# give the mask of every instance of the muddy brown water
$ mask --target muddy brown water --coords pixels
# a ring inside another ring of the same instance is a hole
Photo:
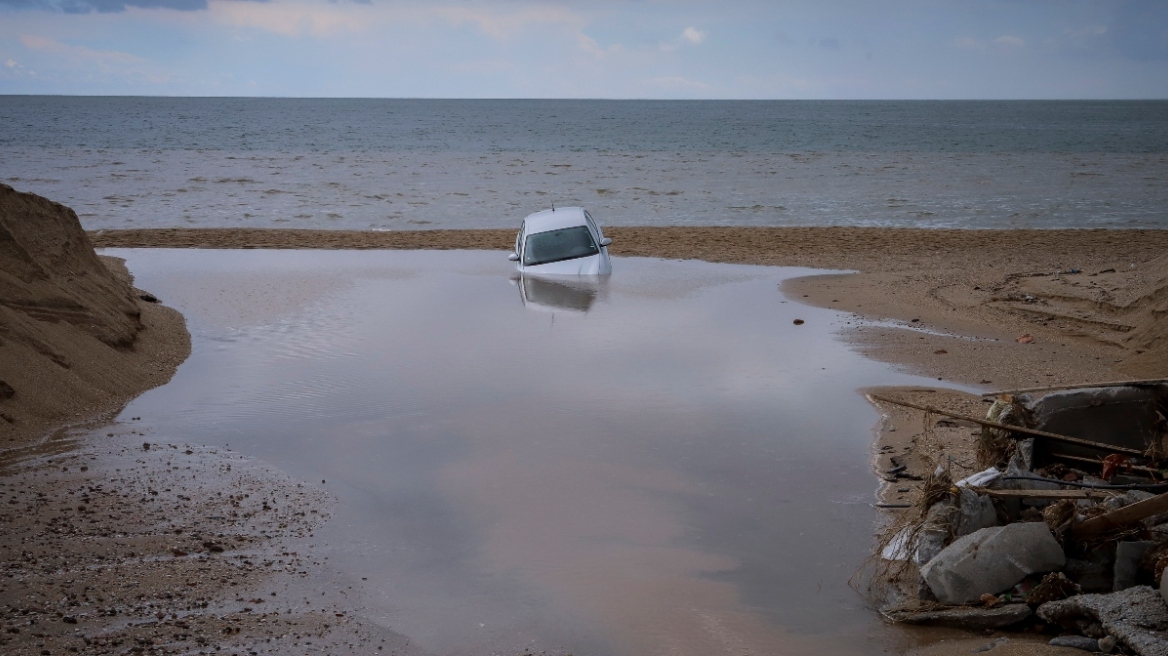
[[[875,477],[869,463],[876,413],[856,390],[866,386],[928,383],[858,355],[838,334],[854,316],[799,305],[779,292],[781,280],[810,270],[618,258],[611,279],[596,284],[514,278],[502,252],[109,250],[108,249],[105,253],[126,258],[138,284],[185,314],[193,339],[193,353],[169,384],[136,398],[121,414],[158,439],[222,446],[266,461],[335,495],[333,518],[304,545],[327,557],[325,573],[305,582],[306,590],[340,592],[362,617],[407,635],[418,649],[437,654],[513,654],[525,649],[585,654],[876,654],[905,647],[907,637],[881,623],[847,582],[873,545]]]

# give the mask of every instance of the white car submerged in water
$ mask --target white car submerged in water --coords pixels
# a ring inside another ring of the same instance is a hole
[[[515,251],[508,258],[517,263],[517,269],[521,274],[542,275],[606,275],[612,273],[607,247],[613,241],[605,237],[598,226],[586,210],[577,206],[540,211],[525,218],[516,240]]]

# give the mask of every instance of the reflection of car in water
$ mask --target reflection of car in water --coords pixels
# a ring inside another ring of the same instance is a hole
[[[606,278],[598,276],[569,278],[565,277],[547,278],[538,276],[520,275],[512,279],[518,283],[521,300],[526,308],[538,310],[566,311],[586,313],[598,299],[603,302],[606,290]]]
[[[516,239],[515,252],[508,257],[517,263],[517,271],[526,274],[555,275],[605,275],[612,272],[607,249],[612,240],[605,237],[588,212],[578,206],[540,211],[525,218]]]

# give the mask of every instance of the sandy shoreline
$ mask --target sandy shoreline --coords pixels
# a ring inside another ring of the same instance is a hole
[[[802,302],[856,313],[872,319],[904,322],[916,332],[869,324],[849,336],[874,358],[911,366],[924,374],[966,384],[1011,387],[1157,375],[1165,373],[1168,348],[1155,321],[1166,316],[1154,313],[1160,298],[1152,297],[1163,282],[1168,231],[1050,230],[953,230],[854,228],[610,228],[606,232],[614,238],[613,255],[859,271],[855,274],[817,276],[790,282],[784,291]],[[188,248],[443,249],[510,249],[515,235],[509,230],[452,230],[401,232],[362,232],[309,230],[163,229],[90,233],[96,247]],[[1024,346],[1013,341],[1022,334],[1032,334],[1034,341]],[[956,340],[944,334],[976,336],[978,341]],[[1057,275],[1062,270],[1082,273]]]
[[[615,256],[638,256],[860,271],[856,274],[817,276],[790,281],[783,291],[801,302],[854,312],[867,318],[846,336],[865,353],[951,383],[996,388],[1168,375],[1164,278],[1168,273],[1168,231],[978,231],[834,228],[610,228]],[[280,544],[315,525],[295,513],[324,512],[329,498],[321,491],[308,492],[257,465],[234,465],[245,473],[208,478],[197,493],[178,493],[184,470],[171,467],[199,467],[225,474],[228,455],[201,453],[178,444],[144,449],[142,438],[123,424],[110,437],[118,458],[80,450],[56,455],[30,432],[23,433],[4,458],[6,482],[43,491],[63,516],[87,512],[72,509],[78,494],[92,497],[78,507],[107,503],[80,533],[57,535],[44,516],[6,525],[0,540],[4,563],[28,562],[21,540],[30,535],[45,535],[40,559],[82,534],[102,543],[102,532],[134,537],[135,549],[104,547],[70,552],[71,567],[39,574],[29,565],[16,583],[0,584],[0,620],[9,627],[27,626],[30,603],[15,601],[42,593],[45,599],[30,612],[59,628],[54,639],[76,645],[76,626],[62,617],[80,618],[89,637],[105,630],[111,654],[133,643],[159,645],[229,643],[292,647],[310,630],[326,643],[383,640],[404,651],[405,645],[393,635],[372,636],[365,627],[342,627],[330,615],[303,605],[282,605],[294,624],[275,630],[250,595],[302,570],[278,573]],[[509,249],[515,234],[510,230],[386,232],[259,230],[144,230],[89,233],[93,246],[158,248]],[[874,450],[878,469],[897,456],[916,474],[929,469],[942,452],[959,455],[971,431],[963,426],[923,431],[918,414],[882,407],[888,418]],[[161,588],[153,591],[157,605],[144,604],[135,592],[109,590],[104,598],[57,609],[46,592],[67,578],[73,587],[98,586],[86,577],[99,554],[154,585],[168,574],[190,577],[199,600],[213,602],[209,612],[198,611],[195,599]],[[94,494],[94,485],[136,454],[139,468],[126,482],[145,498],[169,499],[177,511],[168,537],[147,526],[123,527],[109,517],[131,512],[123,501]],[[232,513],[250,512],[249,517],[284,511],[283,506],[221,496],[232,485],[258,497],[265,490],[298,494],[289,511],[298,519],[259,526],[232,522]],[[960,392],[895,389],[906,398],[970,412],[982,407],[980,399]],[[271,574],[250,570],[240,579],[219,572],[225,563],[207,543],[225,547],[227,555],[258,552]],[[102,608],[141,615],[140,633],[120,635]],[[5,635],[15,653],[38,653],[45,640],[28,631]],[[898,484],[885,489],[890,500],[911,500],[916,489]],[[169,488],[163,495],[151,495],[150,478]],[[166,309],[147,302],[144,318]],[[92,456],[92,472],[72,466]],[[165,343],[182,337],[157,331]],[[120,399],[113,399],[103,409],[116,412]],[[1033,336],[1029,344],[1015,341],[1022,333]],[[193,525],[208,515],[213,519],[197,529]],[[205,570],[181,574],[185,566]],[[22,496],[12,507],[32,502]]]

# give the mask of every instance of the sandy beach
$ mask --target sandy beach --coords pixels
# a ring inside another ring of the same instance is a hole
[[[165,383],[190,350],[180,315],[150,300],[149,290],[136,290],[116,260],[104,259],[110,281],[90,262],[84,279],[77,268],[43,265],[46,279],[31,285],[9,270],[0,300],[0,378],[12,392],[0,397],[0,467],[4,470],[6,514],[0,538],[0,556],[10,576],[0,587],[0,619],[8,631],[0,639],[6,653],[39,653],[48,648],[119,654],[132,646],[182,651],[215,644],[280,652],[308,642],[354,650],[359,643],[410,653],[405,638],[347,623],[343,595],[311,600],[297,584],[312,567],[312,555],[281,552],[282,540],[307,535],[328,516],[329,494],[236,455],[183,445],[159,449],[128,428],[109,433],[109,444],[75,446],[64,426],[99,423],[145,389]],[[1168,376],[1168,231],[983,231],[837,228],[611,228],[612,254],[852,271],[793,280],[782,290],[794,300],[864,316],[845,336],[857,349],[874,358],[950,383],[993,389]],[[508,250],[515,234],[507,230],[386,232],[175,229],[97,232],[86,237],[93,247],[175,248],[470,249]],[[898,455],[913,474],[924,474],[945,456],[966,454],[973,440],[968,425],[923,431],[919,414],[887,406],[873,450],[877,469]],[[985,413],[981,398],[951,391],[917,388],[882,390],[907,399],[975,414]],[[920,653],[964,653],[988,640],[974,636],[963,642],[940,643]],[[1028,643],[1010,646],[1010,653],[1076,653]],[[916,488],[899,488],[883,490],[888,500],[911,502]],[[74,290],[82,299],[61,303],[62,290]],[[43,456],[35,469],[19,465],[33,455]],[[56,317],[37,312],[42,307],[58,308]],[[142,587],[122,585],[130,574]],[[137,312],[136,324],[118,327]]]

